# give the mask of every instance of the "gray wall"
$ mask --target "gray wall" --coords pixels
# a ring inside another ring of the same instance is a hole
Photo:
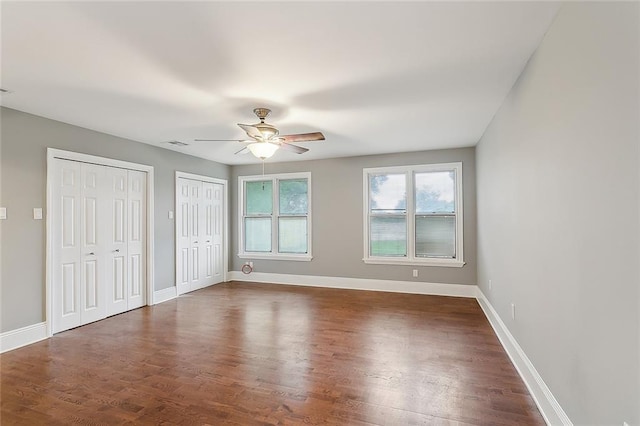
[[[477,147],[478,227],[478,283],[573,422],[580,425],[621,425],[623,420],[636,425],[640,423],[639,361],[639,204],[639,35],[639,3],[566,3]],[[511,320],[510,303],[516,304],[516,319]]]
[[[0,221],[2,250],[1,254],[0,309],[1,332],[41,322],[45,320],[45,221],[32,220],[33,207],[46,207],[46,148],[50,147],[154,166],[155,184],[154,202],[155,206],[155,286],[157,290],[175,285],[174,236],[174,221],[168,219],[168,210],[174,210],[175,170],[225,179],[229,179],[229,167],[221,164],[58,122],[3,107],[0,111],[1,124],[0,205],[8,208],[8,220]]]
[[[312,246],[313,261],[307,262],[268,260],[254,260],[254,272],[265,272],[325,276],[445,283],[476,285],[476,211],[475,188],[475,148],[470,148],[356,157],[284,163],[266,163],[265,174],[309,171],[312,175]],[[464,219],[464,249],[466,265],[461,268],[425,267],[364,264],[363,259],[363,168],[375,167],[437,163],[463,161]],[[237,188],[238,176],[261,174],[261,165],[244,165],[231,167],[231,244],[230,248],[231,270],[239,271],[245,260],[237,258],[238,212]],[[419,278],[412,278],[412,269],[419,269]]]

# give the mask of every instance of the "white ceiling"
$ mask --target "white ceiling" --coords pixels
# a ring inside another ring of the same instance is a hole
[[[321,130],[328,140],[301,144],[312,149],[304,155],[279,150],[270,161],[287,161],[433,149],[475,145],[543,36],[560,6],[556,3],[536,2],[291,2],[283,3],[261,2],[176,2],[40,3],[3,1],[1,5],[1,86],[14,92],[0,96],[4,106],[84,127],[229,164],[242,164],[260,161],[249,155],[232,155],[242,146],[237,142],[194,143],[193,138],[236,139],[245,135],[234,123],[256,123],[252,108],[263,105],[274,110],[268,120],[286,134]],[[171,139],[192,144],[182,149],[166,144]]]

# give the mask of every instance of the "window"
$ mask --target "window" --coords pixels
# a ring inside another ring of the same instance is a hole
[[[311,261],[311,238],[310,191],[311,177],[310,173],[292,173],[287,174],[252,176],[239,176],[240,243],[239,258],[293,260]]]
[[[364,259],[365,263],[384,264],[408,264],[415,265],[460,267],[464,265],[463,256],[462,163],[448,163],[428,165],[364,169]]]

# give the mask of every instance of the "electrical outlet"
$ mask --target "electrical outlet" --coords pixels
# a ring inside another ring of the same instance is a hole
[[[254,266],[252,261],[248,262],[248,263],[251,268],[253,268],[253,266]]]
[[[4,220],[7,219],[7,209],[4,207],[0,207],[0,220]]]
[[[417,269],[413,269],[413,277],[418,277],[418,271]]]
[[[488,283],[489,290],[492,290],[492,280],[490,279],[489,278]]]
[[[513,303],[511,303],[511,315],[513,320],[515,320],[515,304]]]
[[[33,219],[36,220],[42,220],[43,218],[43,209],[41,208],[34,208],[33,211]]]
[[[168,219],[173,219],[174,217],[174,212],[172,211],[168,211]]]
[[[625,420],[623,423],[623,426],[629,426],[629,425]]]

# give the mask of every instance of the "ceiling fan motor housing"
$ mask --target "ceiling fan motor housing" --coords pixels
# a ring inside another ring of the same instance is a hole
[[[272,125],[265,123],[265,119],[271,112],[271,110],[267,108],[255,108],[253,111],[260,120],[260,123],[255,124],[254,127],[258,129],[262,136],[263,141],[266,141],[278,135],[280,131]]]

